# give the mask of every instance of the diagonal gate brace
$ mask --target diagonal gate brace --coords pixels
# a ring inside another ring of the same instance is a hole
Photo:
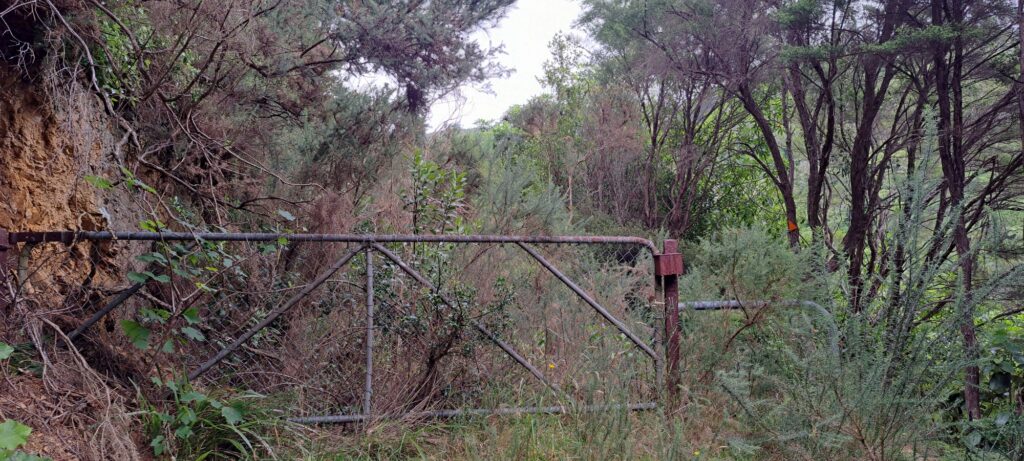
[[[325,282],[336,272],[348,263],[355,255],[364,250],[365,244],[351,250],[335,262],[329,269],[322,273],[313,281],[305,286],[301,291],[273,310],[261,321],[205,362],[189,374],[189,380],[195,380],[236,350],[258,332],[263,329]]]
[[[510,346],[478,321],[473,318],[472,325],[500,348],[508,355],[518,363],[525,368],[535,377],[542,382],[559,397],[567,397],[546,379],[543,374]],[[403,261],[397,255],[378,243],[371,243],[372,247],[384,255],[415,280],[432,291],[437,293],[442,301],[451,308],[455,306],[446,296],[439,292],[433,284],[418,272]]]
[[[659,358],[656,352],[648,345],[633,333],[625,324],[615,317],[603,307],[580,287],[541,255],[534,249],[520,242],[516,244],[529,254],[557,278],[597,312],[605,319],[614,326],[632,342],[658,364]]]

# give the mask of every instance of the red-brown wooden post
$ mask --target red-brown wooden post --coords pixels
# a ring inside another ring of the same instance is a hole
[[[665,316],[665,349],[666,359],[665,382],[667,394],[667,412],[674,412],[679,403],[680,380],[679,369],[680,340],[678,278],[683,272],[683,261],[682,256],[678,251],[677,240],[665,239],[662,254],[655,256],[655,273],[657,286],[663,289]]]

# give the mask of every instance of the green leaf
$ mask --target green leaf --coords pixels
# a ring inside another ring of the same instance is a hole
[[[150,445],[153,449],[155,456],[160,456],[166,450],[165,437],[164,435],[158,435],[152,439]]]
[[[198,421],[198,418],[196,414],[191,408],[187,407],[182,407],[179,412],[178,416],[178,420],[184,424],[191,425]]]
[[[111,189],[113,185],[110,181],[102,177],[96,176],[88,175],[84,177],[85,181],[94,187],[101,189]]]
[[[14,352],[14,348],[6,343],[0,342],[0,360],[4,360],[9,358]]]
[[[128,272],[127,278],[131,281],[137,283],[145,283],[146,281],[151,279],[160,283],[169,283],[171,279],[168,275],[162,274],[158,275],[150,271],[146,271],[141,273],[137,272]]]
[[[231,406],[226,405],[221,408],[221,414],[229,424],[234,425],[242,421],[242,411],[238,407],[233,405]]]
[[[145,191],[155,195],[157,193],[156,189],[141,181],[136,181],[135,184],[136,186]]]
[[[163,323],[170,317],[171,313],[165,309],[155,308],[143,308],[139,310],[140,314],[145,320]]]
[[[208,399],[207,398],[206,395],[195,391],[192,391],[185,394],[181,397],[181,401],[186,403],[191,402],[202,402]]]
[[[14,450],[27,442],[28,436],[33,432],[31,428],[17,421],[8,419],[3,422],[0,426],[0,449],[7,450]]]
[[[191,327],[184,327],[180,329],[184,335],[190,339],[197,341],[205,341],[205,337],[202,332],[195,328]]]
[[[167,264],[168,261],[164,255],[158,252],[150,252],[139,255],[135,258],[142,262],[148,263],[157,262],[163,265]]]
[[[174,353],[175,351],[174,344],[172,340],[171,339],[167,339],[164,343],[161,349],[162,352],[167,353]]]
[[[139,227],[143,230],[151,232],[159,232],[162,228],[167,227],[161,221],[157,220],[150,220],[146,219],[139,222]]]
[[[144,350],[149,348],[150,330],[146,328],[137,322],[130,320],[122,320],[120,323],[122,329],[129,338],[134,346],[140,349]]]
[[[182,425],[175,430],[174,434],[177,438],[182,439],[186,439],[193,435],[193,431],[190,425]]]
[[[138,179],[133,176],[126,178],[126,182],[130,185],[138,188],[155,195],[157,192],[154,188],[142,181]]]
[[[20,451],[13,451],[15,452],[5,455],[7,456],[6,461],[53,461],[52,458],[38,456]],[[0,458],[4,455],[4,451],[0,449]]]
[[[199,314],[199,309],[196,307],[192,307],[185,310],[182,314],[185,319],[188,323],[193,325],[199,323],[200,319]]]

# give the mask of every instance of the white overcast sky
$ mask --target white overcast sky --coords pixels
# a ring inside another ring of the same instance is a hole
[[[581,4],[571,0],[518,0],[496,27],[475,37],[482,44],[504,45],[504,53],[496,57],[496,61],[513,72],[510,76],[490,80],[490,91],[475,87],[465,87],[432,106],[427,124],[432,128],[453,124],[468,128],[474,126],[477,120],[494,120],[500,118],[510,106],[527,102],[531,97],[541,94],[544,90],[537,79],[543,75],[543,63],[551,57],[547,46],[557,32],[573,32],[573,23],[581,13]]]

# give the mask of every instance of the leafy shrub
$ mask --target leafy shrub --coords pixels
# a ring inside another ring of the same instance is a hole
[[[282,428],[287,429],[288,425],[279,415],[262,405],[264,396],[253,393],[243,393],[239,395],[226,395],[220,398],[200,392],[186,382],[167,381],[162,383],[154,378],[155,383],[171,391],[173,400],[168,408],[144,403],[141,411],[143,427],[154,455],[171,457],[177,459],[257,459],[264,455],[273,454],[274,447],[280,445],[281,440],[275,440]],[[293,435],[294,431],[287,430],[286,434]]]

